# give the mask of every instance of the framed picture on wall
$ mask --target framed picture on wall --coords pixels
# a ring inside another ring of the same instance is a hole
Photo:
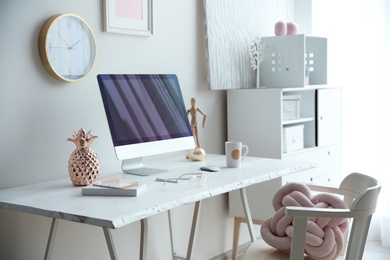
[[[152,27],[152,4],[153,0],[104,0],[104,28],[106,32],[129,34],[145,36],[151,36],[153,32]]]

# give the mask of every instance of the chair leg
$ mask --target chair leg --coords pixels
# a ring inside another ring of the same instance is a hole
[[[307,227],[307,217],[299,217],[295,216],[293,224],[293,234],[294,234],[292,238],[291,245],[290,260],[301,259],[303,259],[304,255],[304,248],[305,238]]]
[[[369,227],[371,220],[371,216],[366,216],[368,217],[358,218],[354,219],[354,222],[351,228],[351,232],[350,236],[353,236],[353,232],[357,232],[361,233],[361,236],[348,244],[347,252],[346,254],[346,258],[344,259],[362,259],[363,254],[367,238]]]

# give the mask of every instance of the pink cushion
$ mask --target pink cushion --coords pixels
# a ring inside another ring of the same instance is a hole
[[[323,193],[312,196],[310,189],[306,185],[298,183],[289,183],[280,188],[275,194],[273,200],[273,205],[275,212],[274,216],[266,220],[261,227],[261,235],[265,242],[273,247],[286,253],[290,252],[293,227],[293,217],[285,215],[285,206],[296,206],[322,208],[346,208],[345,203],[338,197],[331,194]],[[305,253],[312,259],[325,259],[330,260],[338,257],[344,245],[344,235],[348,229],[349,223],[347,219],[339,218],[313,218],[308,219],[305,243]]]

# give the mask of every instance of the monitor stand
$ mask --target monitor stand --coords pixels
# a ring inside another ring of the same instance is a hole
[[[136,175],[145,176],[154,175],[168,172],[168,170],[163,169],[149,168],[145,167],[143,162],[143,158],[141,157],[139,158],[127,159],[122,161],[122,169],[124,173]]]

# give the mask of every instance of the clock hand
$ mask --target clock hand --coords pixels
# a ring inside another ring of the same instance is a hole
[[[70,47],[72,50],[73,48],[73,47],[85,39],[86,38],[83,38],[79,40],[71,46]]]
[[[68,47],[70,50],[72,48],[61,35],[58,31],[56,31],[59,36],[65,43]]]

